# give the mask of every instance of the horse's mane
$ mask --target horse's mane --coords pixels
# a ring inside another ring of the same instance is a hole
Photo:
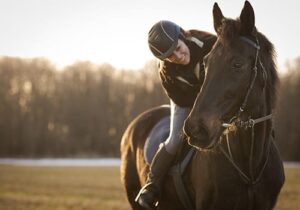
[[[268,108],[271,110],[275,108],[278,82],[279,81],[276,64],[275,62],[276,56],[275,50],[273,44],[267,39],[265,35],[260,32],[254,26],[252,38],[257,37],[260,47],[259,57],[262,63],[265,68],[267,75],[266,83],[265,85],[267,98]],[[220,32],[219,37],[220,41],[224,43],[225,42],[230,45],[236,43],[236,40],[241,36],[243,36],[240,31],[241,31],[241,23],[239,19],[235,20],[228,18],[223,19],[221,27],[217,30]],[[262,70],[259,64],[258,66],[258,70]],[[257,73],[261,75],[263,74]],[[255,39],[252,40],[255,41]]]

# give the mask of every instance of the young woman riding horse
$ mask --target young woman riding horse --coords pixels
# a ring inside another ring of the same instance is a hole
[[[162,183],[167,172],[177,151],[178,147],[181,143],[181,139],[180,135],[182,130],[184,120],[189,113],[203,82],[204,77],[202,66],[203,58],[211,49],[217,37],[206,32],[193,30],[188,31],[184,31],[181,27],[174,23],[169,21],[159,21],[150,29],[148,36],[148,43],[151,51],[157,58],[161,60],[159,73],[162,84],[171,101],[171,122],[170,135],[156,153],[152,162],[146,185],[142,189],[136,199],[140,205],[148,209],[152,209],[157,202],[161,191]]]

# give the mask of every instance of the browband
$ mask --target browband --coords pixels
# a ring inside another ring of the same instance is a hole
[[[244,36],[241,36],[240,39],[251,45],[258,50],[260,50],[260,45],[259,47],[258,43],[256,43],[248,38]]]

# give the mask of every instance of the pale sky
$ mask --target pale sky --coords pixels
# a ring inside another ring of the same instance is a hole
[[[88,60],[96,64],[109,63],[119,69],[138,69],[143,68],[145,63],[154,58],[147,45],[147,34],[152,25],[161,19],[174,21],[185,29],[199,29],[214,33],[212,14],[212,8],[215,1],[209,0],[188,0],[184,1],[174,0],[45,0],[0,0],[0,24],[1,28],[0,39],[0,56],[15,56],[28,58],[39,57],[45,57],[59,67],[71,64],[79,60]],[[292,60],[300,55],[300,0],[250,0],[255,12],[257,29],[266,35],[275,46],[277,53],[277,58],[279,69],[284,69],[286,60]],[[218,3],[225,17],[237,18],[244,4],[244,0],[219,0]]]

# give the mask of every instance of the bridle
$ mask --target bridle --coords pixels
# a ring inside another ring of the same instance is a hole
[[[264,67],[262,63],[259,58],[259,54],[260,46],[257,37],[255,37],[255,42],[248,38],[244,36],[239,38],[246,43],[252,45],[256,50],[254,67],[252,69],[254,75],[250,83],[249,87],[242,103],[239,109],[235,115],[231,118],[229,122],[225,122],[221,125],[226,129],[223,133],[226,138],[227,148],[228,152],[225,151],[223,147],[219,143],[219,147],[222,152],[232,165],[238,172],[242,179],[248,186],[252,186],[258,183],[261,178],[268,161],[269,153],[270,141],[268,141],[267,146],[267,151],[266,149],[267,154],[266,159],[257,177],[254,177],[253,163],[254,143],[254,126],[259,123],[268,120],[272,119],[272,114],[267,115],[256,119],[251,119],[249,116],[249,120],[243,122],[240,118],[241,114],[243,113],[247,104],[249,96],[253,89],[257,76],[257,69],[258,63],[261,67],[264,79],[266,78],[266,72]],[[250,175],[249,176],[245,173],[242,170],[235,162],[232,155],[229,140],[229,133],[238,129],[238,128],[242,128],[246,129],[251,128],[251,143],[249,161],[249,171]]]

